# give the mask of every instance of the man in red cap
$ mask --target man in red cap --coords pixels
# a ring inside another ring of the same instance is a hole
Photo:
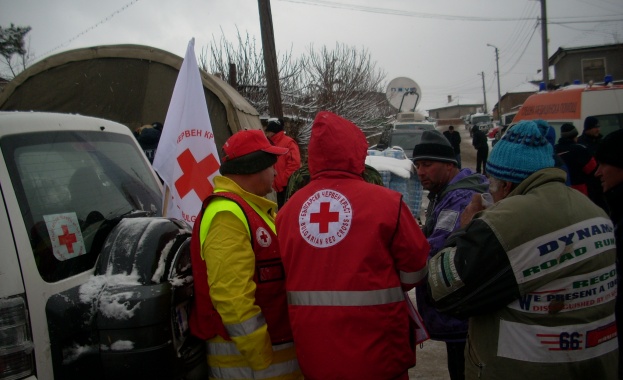
[[[311,181],[292,196],[278,213],[277,230],[281,238],[279,242],[287,277],[289,311],[301,369],[306,379],[408,379],[408,369],[415,364],[415,353],[410,338],[408,307],[404,293],[425,279],[429,245],[400,193],[365,181],[363,177],[368,144],[362,131],[354,123],[324,110],[317,115],[312,125],[308,159]]]
[[[284,273],[275,232],[275,216],[276,204],[263,197],[270,193],[275,175],[274,165],[278,157],[287,153],[288,149],[272,145],[261,130],[245,130],[235,134],[224,143],[220,175],[214,178],[215,190],[204,202],[193,229],[191,248],[195,295],[189,320],[191,334],[206,340],[210,379],[298,379],[302,378],[297,362],[287,310]]]

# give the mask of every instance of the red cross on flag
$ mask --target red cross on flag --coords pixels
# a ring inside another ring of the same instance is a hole
[[[165,216],[184,220],[192,226],[200,209],[202,202],[213,190],[213,177],[218,174],[220,163],[198,66],[194,51],[194,38],[189,41],[185,57],[175,85],[154,161],[153,166],[165,183],[166,189],[163,209]]]

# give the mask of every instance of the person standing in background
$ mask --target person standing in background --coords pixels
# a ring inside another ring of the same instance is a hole
[[[595,175],[600,179],[606,201],[609,207],[609,214],[615,227],[615,235],[617,258],[617,273],[620,273],[623,268],[623,155],[621,151],[623,144],[623,130],[618,130],[605,137],[600,145],[597,149],[595,157],[599,165]],[[618,280],[618,291],[616,301],[616,311],[618,332],[619,352],[619,379],[623,379],[623,282]]]
[[[301,167],[300,151],[298,145],[295,140],[285,134],[284,127],[284,121],[280,118],[270,118],[264,130],[268,138],[274,145],[288,149],[288,153],[279,157],[275,166],[277,173],[273,184],[273,188],[277,194],[277,200],[278,208],[282,207],[286,199],[286,191],[289,177],[297,170]]]
[[[461,156],[460,151],[461,137],[459,133],[455,131],[454,126],[450,125],[448,128],[448,130],[443,132],[443,135],[447,138],[451,145],[454,151],[456,162],[457,160],[457,167],[461,170]]]
[[[161,130],[155,128],[151,125],[147,124],[139,128],[135,131],[135,135],[139,144],[143,150],[145,155],[148,159],[151,164],[153,163],[160,138],[161,134]]]
[[[487,161],[489,150],[487,135],[479,127],[475,125],[472,130],[473,136],[472,144],[477,151],[476,158],[476,172],[482,174],[486,175],[486,170],[485,166]]]
[[[597,162],[587,147],[577,142],[578,138],[578,131],[571,123],[566,123],[561,126],[561,136],[555,146],[555,151],[560,158],[564,161],[569,171],[570,186],[579,191],[588,197],[596,204],[607,211],[607,207],[599,181],[595,176],[595,172],[597,168]]]
[[[599,145],[602,140],[602,136],[600,133],[600,126],[599,121],[596,117],[590,116],[585,119],[584,124],[584,128],[582,134],[578,138],[577,143],[584,145],[588,150],[592,157],[594,156]]]

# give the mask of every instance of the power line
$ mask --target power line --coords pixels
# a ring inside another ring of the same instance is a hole
[[[140,0],[132,0],[131,2],[118,9],[106,17],[95,24],[76,35],[65,42],[46,52],[33,58],[36,59],[42,56],[46,56],[55,51],[69,44],[84,35],[107,22],[117,15],[121,13],[127,9],[131,6]]]
[[[516,66],[518,64],[525,53],[527,48],[528,47],[533,36],[537,29],[537,26],[539,25],[535,25],[529,39],[524,47],[524,48],[521,54],[511,68],[507,70],[504,74],[505,75],[511,72]]]
[[[523,26],[528,22],[524,21],[520,21],[522,22],[517,22],[515,26],[505,44],[500,47],[500,51],[505,51],[507,50],[516,51],[515,45],[521,37],[526,28]],[[523,10],[520,16],[522,18],[526,18],[531,15],[536,15],[535,11],[538,3],[531,1],[525,3]],[[523,43],[519,43],[519,45],[523,45]]]
[[[353,10],[372,13],[431,19],[438,19],[458,21],[492,22],[507,21],[524,21],[531,20],[531,18],[505,17],[462,16],[437,14],[400,10],[384,8],[380,8],[340,3],[331,1],[319,0],[280,0],[280,1],[339,9]],[[566,17],[550,18],[550,20],[561,20],[581,18],[586,18],[586,16],[574,16],[570,17]],[[613,20],[609,18],[604,20],[595,20],[586,22],[596,22],[609,21]],[[612,15],[603,15],[601,16],[590,16],[593,17],[615,17]]]

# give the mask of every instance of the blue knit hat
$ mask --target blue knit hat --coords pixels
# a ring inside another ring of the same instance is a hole
[[[556,134],[555,129],[548,124],[545,120],[539,119],[535,119],[534,121],[537,125],[548,142],[553,146],[555,145],[556,141],[555,142]]]
[[[543,132],[534,121],[522,121],[511,128],[493,148],[487,162],[486,168],[486,172],[495,178],[516,183],[520,183],[536,171],[550,167],[554,167],[553,148],[544,136]]]

